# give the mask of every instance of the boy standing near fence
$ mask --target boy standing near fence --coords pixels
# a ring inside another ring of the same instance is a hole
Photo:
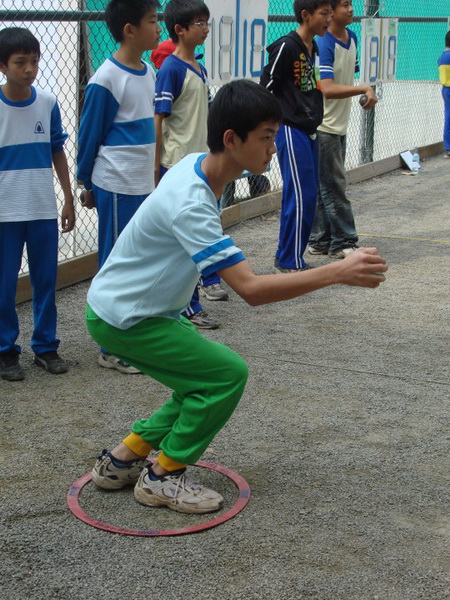
[[[202,0],[171,0],[165,8],[164,19],[169,34],[176,47],[174,52],[165,59],[157,75],[156,86],[155,109],[156,141],[155,182],[187,154],[207,150],[207,121],[210,96],[208,86],[206,69],[197,61],[195,51],[197,46],[204,44],[209,32],[209,10]],[[219,322],[204,311],[200,302],[197,287],[185,314],[199,329],[213,329],[219,327]],[[220,279],[217,274],[213,273],[199,281],[202,292],[209,300],[226,300],[229,296],[220,284]]]
[[[307,267],[303,257],[311,232],[318,193],[318,164],[316,131],[323,119],[323,98],[319,86],[319,74],[318,51],[314,36],[324,36],[331,21],[331,11],[330,0],[295,0],[293,7],[299,27],[275,42],[268,47],[269,61],[265,67],[260,82],[279,99],[283,112],[283,121],[277,135],[277,154],[283,181],[279,242],[274,265],[277,272],[288,272],[301,270]]]
[[[346,177],[345,168],[346,136],[350,113],[352,96],[365,94],[368,98],[362,109],[372,109],[378,100],[371,86],[367,85],[354,86],[354,74],[359,71],[356,35],[346,27],[353,22],[353,11],[352,0],[330,0],[333,12],[331,23],[325,35],[317,40],[319,50],[321,87],[324,97],[324,119],[318,130],[319,156],[319,193],[314,222],[308,249],[310,255],[328,254],[330,258],[341,259],[356,249],[358,240],[351,204],[346,195]]]
[[[108,58],[89,81],[86,91],[78,139],[79,144],[77,177],[85,185],[84,206],[96,207],[98,215],[98,256],[99,268],[103,265],[118,237],[143,201],[154,189],[155,130],[154,123],[154,112],[155,74],[153,68],[142,60],[142,53],[158,46],[161,29],[157,19],[158,0],[111,0],[106,9],[105,15],[107,24],[113,37],[119,44],[118,50]],[[139,372],[102,348],[98,360],[100,366],[117,370],[123,373],[134,374]]]
[[[25,374],[19,362],[21,347],[16,343],[19,333],[19,326],[15,303],[18,275],[20,270],[24,245],[26,244],[33,303],[34,329],[31,341],[35,364],[54,374],[66,373],[68,366],[57,352],[60,341],[56,336],[57,316],[55,294],[58,263],[58,214],[53,181],[52,164],[55,169],[64,195],[64,202],[61,215],[62,232],[67,233],[73,229],[75,222],[73,199],[66,157],[63,148],[67,135],[63,131],[57,99],[51,93],[33,86],[39,68],[40,42],[25,28],[11,27],[0,31],[0,72],[7,78],[0,90],[0,376],[9,381],[23,381]]]
[[[218,271],[227,284],[252,307],[296,297],[337,283],[375,288],[383,281],[387,265],[374,248],[361,249],[345,260],[307,271],[283,275],[255,275],[241,251],[223,231],[218,204],[225,185],[247,170],[257,175],[264,172],[276,150],[275,137],[281,118],[281,110],[276,98],[259,85],[247,80],[237,80],[222,86],[213,101],[208,118],[208,153],[190,154],[171,169],[148,200],[141,206],[119,239],[103,267],[94,279],[88,292],[87,327],[94,339],[173,391],[171,397],[148,418],[135,421],[130,434],[110,452],[104,450],[97,460],[92,473],[94,484],[110,491],[135,483],[134,494],[138,502],[151,507],[164,506],[183,513],[207,513],[221,509],[223,496],[194,481],[186,474],[186,466],[195,463],[231,416],[243,393],[249,369],[242,358],[226,346],[203,337],[191,322],[180,314],[189,301],[200,272]],[[161,451],[152,466],[145,459],[152,449]]]
[[[444,102],[444,158],[450,158],[450,31],[448,31],[445,37],[445,44],[446,48],[439,58],[438,63],[440,82],[442,86],[442,94]]]

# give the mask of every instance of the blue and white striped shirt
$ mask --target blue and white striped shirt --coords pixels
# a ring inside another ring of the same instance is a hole
[[[59,108],[55,96],[49,92],[32,86],[30,99],[20,102],[9,101],[0,88],[0,222],[29,221],[43,219],[56,219],[58,215],[54,188],[52,166],[52,154],[62,151],[67,134],[63,132]]]
[[[92,183],[105,190],[116,193],[130,195],[148,195],[154,188],[154,172],[155,140],[154,112],[155,74],[151,66],[143,62],[143,70],[134,70],[126,67],[111,57],[98,69],[87,86],[81,120],[78,141],[79,150],[77,159],[78,165],[77,178],[83,182],[87,189],[91,189]]]

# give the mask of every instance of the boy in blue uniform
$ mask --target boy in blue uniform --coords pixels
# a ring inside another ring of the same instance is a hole
[[[155,191],[141,206],[117,242],[103,267],[94,279],[88,293],[87,326],[93,338],[121,358],[173,390],[172,397],[148,419],[135,421],[130,434],[110,452],[104,451],[95,464],[92,475],[95,485],[105,489],[117,489],[135,483],[135,497],[140,503],[150,506],[165,506],[180,513],[208,513],[222,507],[223,497],[195,482],[185,474],[186,465],[195,463],[232,414],[243,393],[247,377],[247,364],[227,346],[204,338],[191,322],[180,315],[189,302],[199,274],[217,271],[230,287],[252,306],[289,299],[337,283],[376,288],[383,280],[387,265],[374,248],[361,249],[342,262],[335,262],[312,270],[282,275],[255,275],[241,251],[222,230],[218,203],[225,185],[247,170],[255,174],[263,174],[276,150],[275,138],[282,115],[277,99],[261,86],[247,80],[237,80],[222,86],[213,101],[208,118],[208,154],[191,154],[184,158],[167,173]],[[161,450],[153,467],[144,461],[151,449]]]
[[[40,54],[40,43],[27,29],[12,27],[0,31],[0,70],[7,80],[0,90],[0,374],[3,379],[14,381],[24,380],[25,374],[19,362],[20,346],[16,343],[19,333],[19,326],[15,304],[17,281],[22,259],[23,246],[27,247],[29,271],[33,292],[34,329],[30,345],[35,354],[34,362],[53,374],[65,373],[68,369],[67,364],[57,353],[60,341],[56,336],[57,316],[55,295],[58,261],[58,215],[53,182],[52,164],[55,168],[64,196],[64,203],[61,216],[63,234],[71,231],[75,223],[73,199],[66,157],[63,148],[67,135],[63,130],[57,101],[53,94],[32,85],[38,73]]]
[[[444,102],[444,158],[450,158],[450,31],[446,33],[445,44],[446,48],[439,58],[438,63],[440,82],[442,86],[442,94]]]
[[[295,0],[293,7],[299,27],[294,31],[276,41],[268,47],[269,61],[265,67],[260,82],[279,99],[283,112],[283,121],[277,136],[277,153],[283,180],[282,200],[279,241],[275,259],[275,269],[279,272],[289,272],[307,268],[303,255],[309,239],[314,217],[318,190],[318,165],[316,131],[323,118],[323,102],[322,93],[319,88],[319,74],[318,51],[314,36],[324,36],[331,20],[331,11],[330,0]]]
[[[173,53],[165,59],[157,75],[155,103],[155,118],[157,143],[155,165],[155,181],[159,180],[167,171],[189,153],[196,152],[203,152],[207,150],[207,125],[208,109],[210,100],[206,69],[197,60],[195,52],[196,47],[203,44],[209,33],[209,8],[200,0],[171,0],[165,8],[164,19],[170,36],[176,47]],[[210,330],[219,326],[218,321],[207,314],[203,309],[199,299],[198,287],[196,288],[191,302],[185,314],[197,327]],[[201,280],[203,294],[210,300],[225,300],[229,297],[220,285],[220,278],[213,273]]]
[[[353,22],[353,11],[352,0],[330,0],[333,11],[331,24],[324,36],[316,39],[319,50],[321,87],[324,97],[324,118],[318,129],[319,157],[319,185],[320,191],[308,250],[310,254],[328,254],[330,258],[341,259],[356,249],[358,240],[351,204],[346,195],[345,153],[346,149],[346,136],[351,106],[351,97],[364,94],[368,97],[363,109],[372,109],[378,100],[371,86],[367,85],[354,86],[354,74],[359,71],[356,35],[346,27]]]
[[[103,265],[119,235],[142,202],[154,188],[153,176],[155,147],[154,108],[155,74],[153,68],[142,60],[143,52],[157,47],[161,30],[157,20],[158,0],[111,0],[105,11],[106,21],[113,37],[120,45],[117,51],[101,66],[88,83],[81,120],[78,140],[79,148],[77,177],[85,185],[84,203],[86,207],[96,207],[98,215],[98,252],[99,268]],[[98,359],[100,366],[131,374],[138,372],[102,349]]]

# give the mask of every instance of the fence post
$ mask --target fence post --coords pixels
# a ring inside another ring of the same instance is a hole
[[[373,162],[374,148],[375,111],[376,110],[365,110],[363,113],[362,146],[362,161],[364,164]],[[379,10],[379,0],[364,0],[364,13],[366,17],[371,17],[377,14]],[[375,90],[375,86],[371,87]]]

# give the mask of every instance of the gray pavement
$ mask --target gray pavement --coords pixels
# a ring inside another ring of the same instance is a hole
[[[0,382],[1,420],[1,598],[6,600],[77,599],[118,600],[124,598],[294,600],[442,600],[450,598],[449,431],[449,348],[450,162],[438,157],[425,161],[423,174],[409,178],[399,171],[349,187],[362,245],[377,246],[390,265],[387,281],[375,291],[335,286],[296,300],[252,309],[233,294],[227,303],[207,303],[206,309],[222,320],[222,328],[206,335],[231,346],[249,362],[250,377],[246,393],[231,420],[215,439],[203,459],[233,469],[245,478],[251,487],[251,501],[237,517],[217,527],[194,535],[151,538],[126,536],[103,532],[78,520],[66,508],[66,493],[73,482],[91,469],[96,452],[117,444],[135,419],[145,417],[165,400],[169,391],[145,376],[126,376],[97,367],[97,346],[90,340],[84,326],[83,313],[88,282],[58,292],[61,353],[71,363],[68,375],[52,376],[33,366],[28,343],[32,324],[31,303],[18,306],[26,382]],[[131,489],[114,493],[101,492],[88,483],[80,496],[82,508],[94,518],[125,528],[172,529],[202,523],[206,518],[143,507],[134,502]],[[258,273],[270,272],[278,233],[277,213],[242,223],[229,231]],[[232,484],[221,475],[195,467],[196,476],[222,490],[228,510],[238,497]],[[312,256],[310,263],[317,267],[330,259]]]

